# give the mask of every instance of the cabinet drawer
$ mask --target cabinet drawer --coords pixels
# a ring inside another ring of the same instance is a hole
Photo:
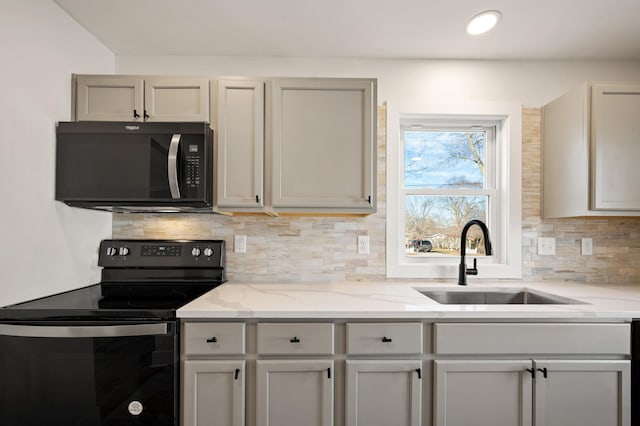
[[[349,323],[347,326],[347,354],[351,355],[402,354],[421,354],[423,346],[422,327],[422,323]]]
[[[435,324],[435,352],[440,355],[445,354],[522,354],[526,355],[565,354],[615,355],[628,355],[630,351],[630,324],[520,324],[509,323],[497,324],[482,324]]]
[[[329,355],[334,353],[334,325],[331,323],[259,323],[257,326],[257,353],[263,355]]]
[[[184,326],[184,351],[185,355],[240,355],[245,354],[245,323],[186,323]]]

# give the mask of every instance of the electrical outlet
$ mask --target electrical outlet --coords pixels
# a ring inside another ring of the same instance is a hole
[[[591,256],[593,253],[593,243],[592,238],[582,238],[581,241],[581,254],[584,256]]]
[[[369,249],[369,236],[363,235],[357,236],[358,254],[369,254],[370,250]]]
[[[556,239],[552,237],[542,237],[538,239],[538,255],[556,255]]]
[[[247,236],[245,235],[236,235],[234,238],[234,252],[237,253],[246,253],[247,251]]]

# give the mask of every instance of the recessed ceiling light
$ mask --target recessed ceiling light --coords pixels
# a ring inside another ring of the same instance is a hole
[[[496,10],[488,10],[480,13],[472,18],[467,25],[466,29],[467,33],[472,35],[476,35],[484,33],[488,31],[494,27],[497,23],[501,16],[500,12]]]

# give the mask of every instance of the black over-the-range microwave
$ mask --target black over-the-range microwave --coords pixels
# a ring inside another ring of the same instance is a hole
[[[120,122],[59,122],[56,131],[56,170],[55,199],[72,206],[115,211],[180,211],[203,210],[212,205],[213,191],[213,132],[207,123],[142,123]]]

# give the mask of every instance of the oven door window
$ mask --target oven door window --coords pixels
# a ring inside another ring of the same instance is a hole
[[[44,424],[72,426],[166,426],[176,426],[178,397],[177,390],[177,350],[175,324],[170,324],[166,334],[111,337],[40,337],[4,335],[0,332],[0,425],[40,426]]]

